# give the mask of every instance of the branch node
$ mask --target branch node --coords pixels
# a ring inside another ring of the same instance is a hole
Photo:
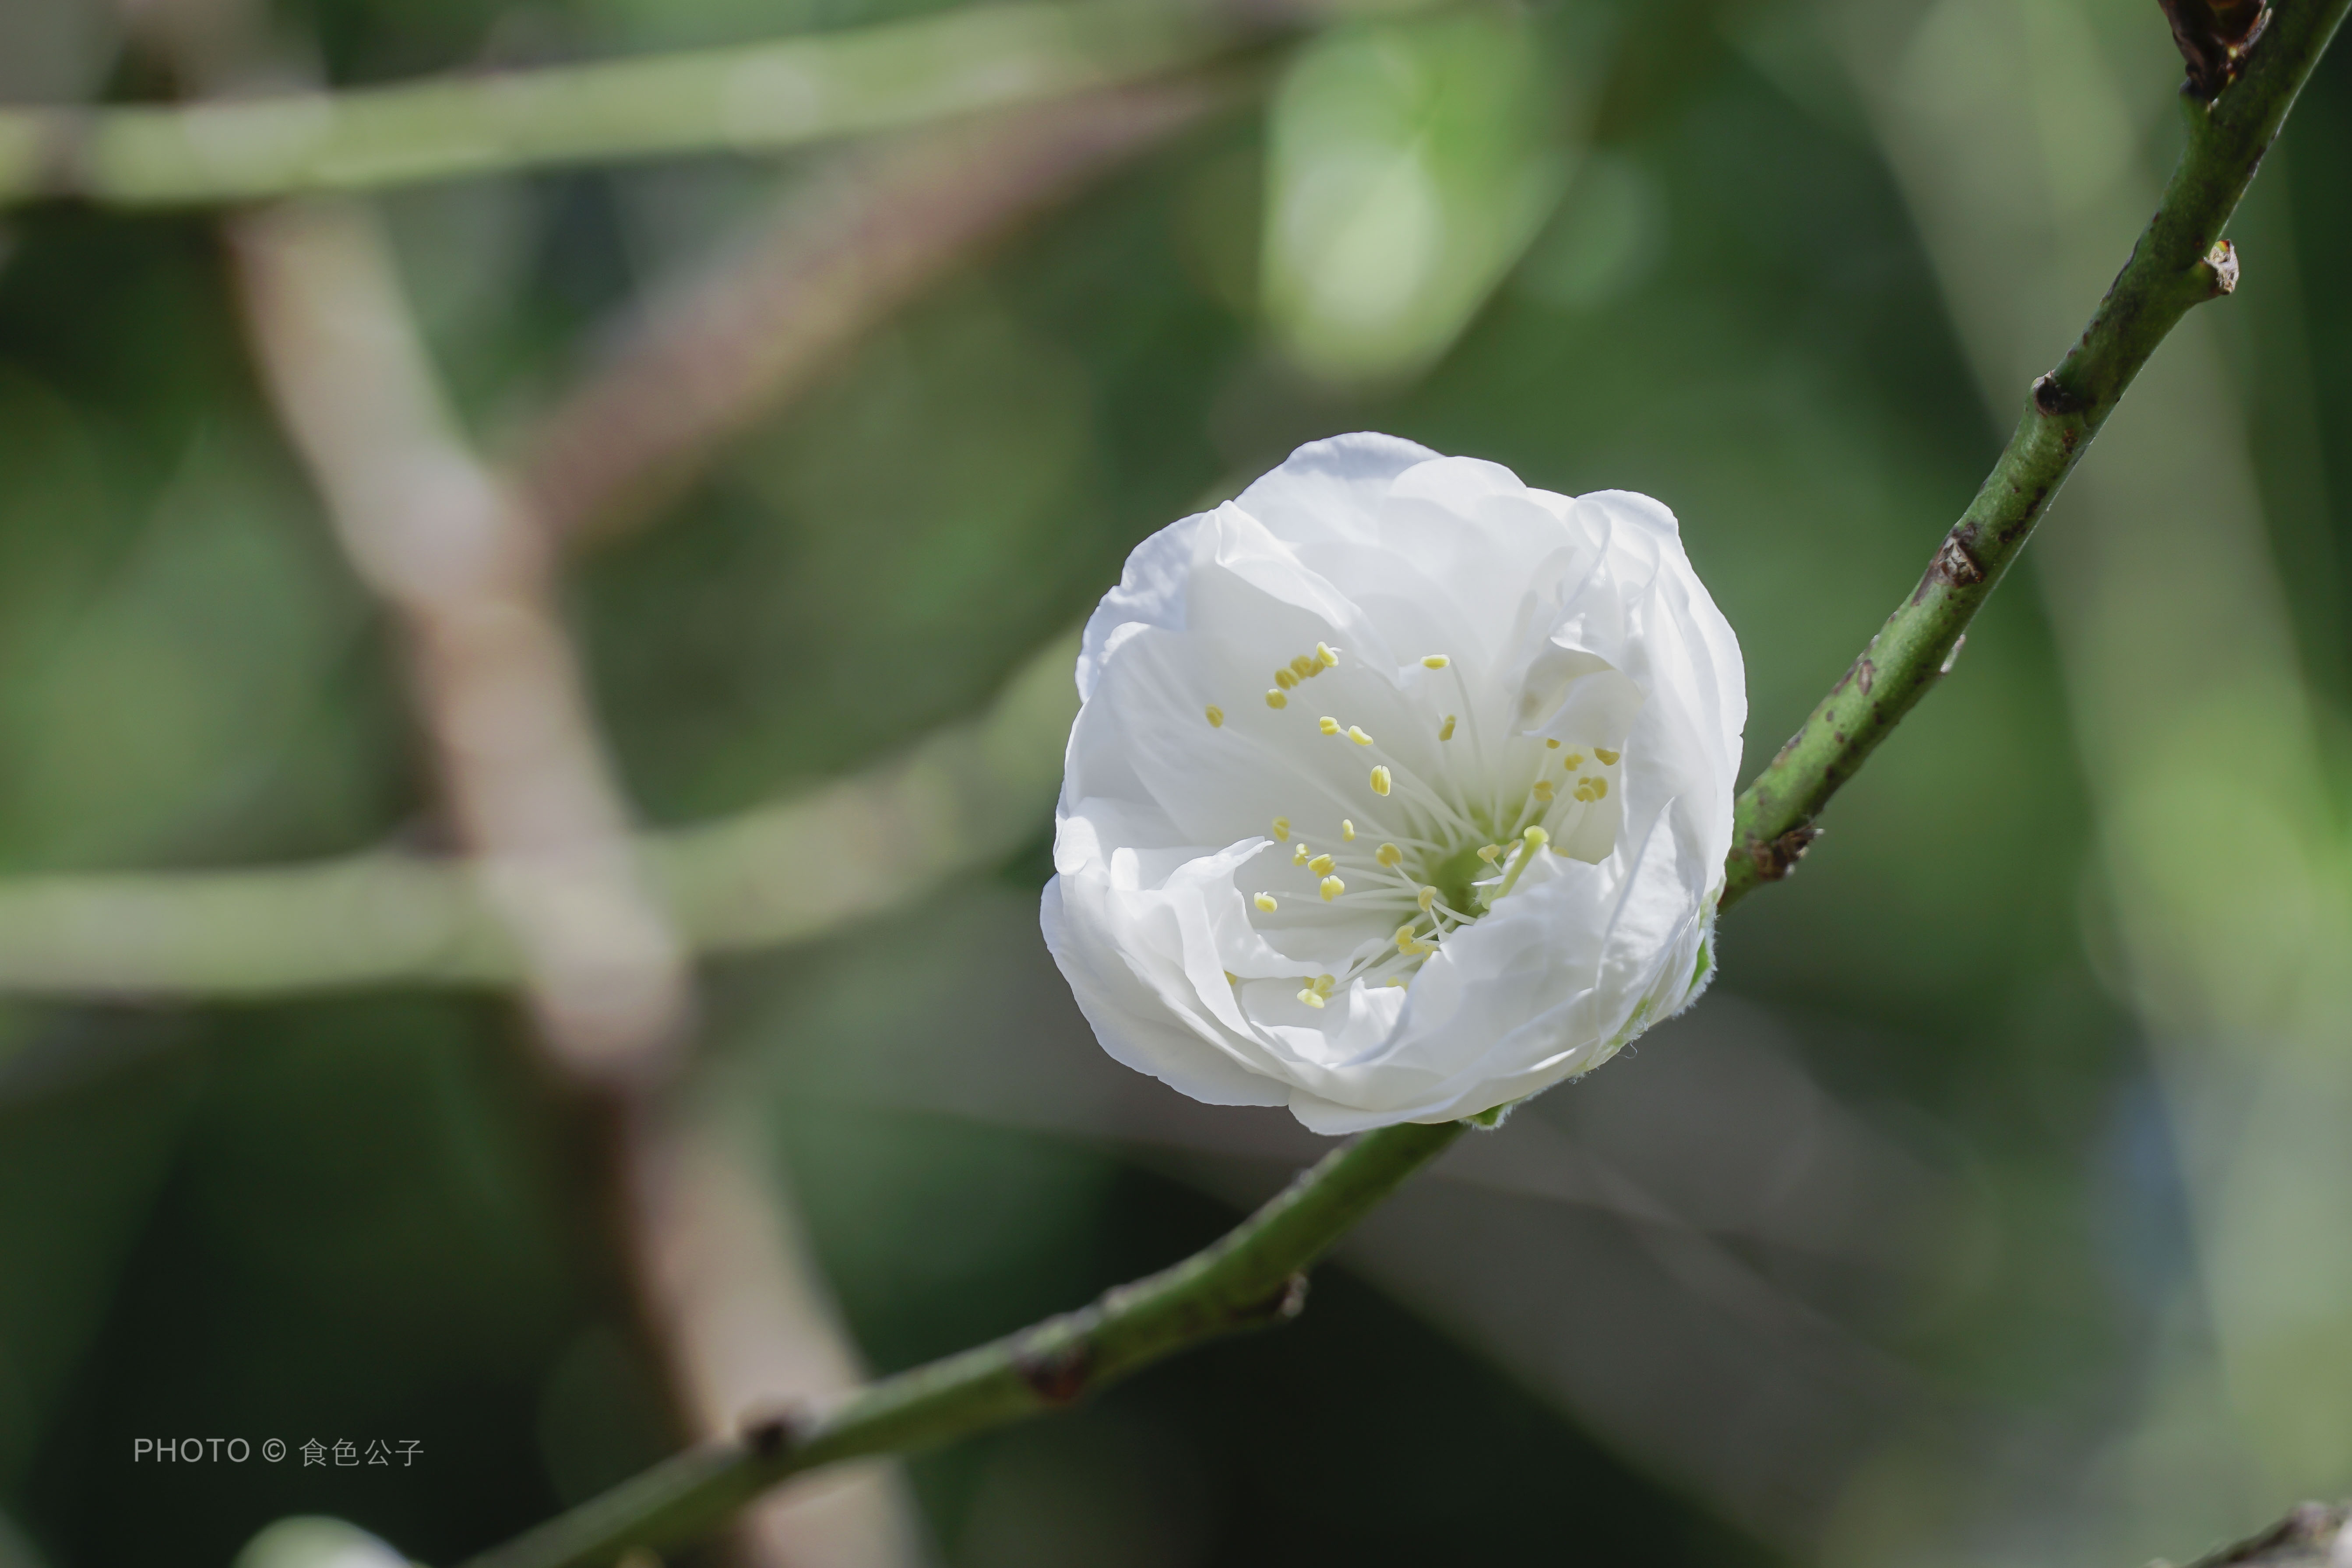
[[[1780,881],[1787,877],[1824,829],[1809,823],[1798,826],[1770,840],[1751,840],[1744,847],[1760,881]]]
[[[2232,242],[2225,238],[2216,242],[2200,263],[2207,287],[2207,298],[2218,298],[2234,293],[2241,276],[2240,262]]]
[[[1945,540],[1931,567],[1931,576],[1953,586],[1968,586],[1982,582],[1986,574],[1982,565],[1958,536],[1958,530]]]
[[[2209,102],[2235,79],[2243,61],[2267,25],[2271,11],[2263,0],[2158,0],[2168,16],[2175,42],[2189,69],[2184,90]]]
[[[798,1445],[807,1420],[806,1413],[795,1407],[755,1406],[744,1412],[738,1423],[738,1438],[753,1456],[763,1459],[777,1458]]]
[[[2057,379],[2054,372],[2041,375],[2032,384],[2032,400],[2037,410],[2046,416],[2054,418],[2082,412],[2088,406],[2089,400],[2063,386]]]
[[[1309,1289],[1308,1274],[1302,1270],[1291,1273],[1276,1291],[1261,1301],[1243,1310],[1239,1316],[1244,1323],[1255,1326],[1277,1326],[1296,1320],[1305,1310]]]
[[[1082,1336],[1072,1335],[1049,1343],[1025,1345],[1013,1356],[1013,1369],[1024,1384],[1045,1404],[1055,1406],[1070,1405],[1085,1394],[1092,1370],[1091,1344]]]

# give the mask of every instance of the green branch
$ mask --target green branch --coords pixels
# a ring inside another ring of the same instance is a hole
[[[581,66],[499,72],[340,92],[306,91],[167,108],[0,110],[0,204],[58,195],[123,206],[223,203],[604,161],[723,152],[772,152],[1137,80],[1211,58],[1269,32],[1237,9],[1124,0],[973,6],[920,19],[788,40]]]
[[[525,964],[471,862],[374,853],[310,865],[249,870],[90,875],[0,880],[0,994],[274,997],[370,984],[515,985]],[[1069,677],[1076,637],[1059,638],[1027,660],[984,715],[937,730],[895,761],[797,798],[711,823],[641,834],[636,850],[681,937],[704,954],[775,948],[906,906],[950,878],[1003,858],[1034,837],[1057,789],[1061,745],[1077,705]]]
[[[2298,93],[2345,16],[2348,0],[2281,0],[2233,82],[2209,103],[2185,96],[2189,138],[2156,214],[2075,347],[2032,388],[2015,432],[1967,511],[1945,538],[1918,584],[1780,753],[1739,797],[1722,906],[1787,873],[1818,832],[1813,821],[1832,795],[1947,669],[1962,636],[2129,384],[2168,331],[2194,305],[2232,290],[2239,272],[2234,253],[2221,237]]]
[[[1304,1306],[1305,1270],[1399,1184],[1461,1136],[1466,1123],[1404,1124],[1368,1133],[1329,1154],[1219,1242],[1158,1275],[1114,1289],[1086,1309],[869,1385],[824,1413],[752,1419],[736,1438],[688,1452],[478,1559],[469,1568],[602,1568],[633,1547],[657,1551],[709,1532],[764,1489],[799,1472],[863,1456],[909,1451],[1053,1410],[1181,1349],[1223,1335],[1287,1321]]]

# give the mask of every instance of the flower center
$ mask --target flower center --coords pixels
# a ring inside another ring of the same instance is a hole
[[[1276,668],[1264,700],[1276,729],[1261,740],[1258,721],[1242,721],[1227,731],[1227,712],[1213,703],[1203,710],[1208,725],[1244,746],[1286,751],[1295,746],[1337,746],[1358,751],[1361,783],[1340,790],[1318,784],[1328,802],[1304,801],[1266,826],[1277,846],[1251,863],[1260,885],[1249,899],[1253,922],[1270,945],[1286,953],[1311,946],[1339,971],[1301,974],[1297,1000],[1319,1010],[1336,992],[1357,980],[1404,988],[1448,938],[1507,898],[1536,858],[1556,852],[1598,861],[1614,842],[1616,810],[1609,802],[1621,755],[1604,747],[1517,734],[1483,734],[1464,673],[1446,654],[1427,655],[1407,695],[1408,708],[1421,708],[1436,748],[1409,747],[1425,764],[1411,767],[1361,726],[1336,714],[1289,713],[1302,684],[1340,666],[1340,652],[1321,643]],[[1318,820],[1337,827],[1331,838],[1314,832]]]

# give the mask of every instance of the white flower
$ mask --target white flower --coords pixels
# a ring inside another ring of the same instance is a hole
[[[1574,499],[1527,488],[1507,468],[1364,433],[1307,445],[1234,501],[1166,527],[1139,546],[1087,627],[1043,925],[1046,942],[1102,1044],[1115,1058],[1211,1104],[1283,1104],[1317,1132],[1462,1118],[1503,1106],[1596,1066],[1646,1026],[1681,1009],[1704,984],[1747,708],[1738,641],[1686,560],[1672,513],[1648,497],[1610,490]]]

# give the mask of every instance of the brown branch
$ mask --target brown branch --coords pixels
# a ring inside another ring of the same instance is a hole
[[[396,613],[407,638],[417,709],[460,839],[479,860],[490,897],[526,956],[528,994],[549,1046],[572,1073],[586,1079],[656,1078],[684,1033],[688,1005],[681,946],[649,891],[626,839],[626,812],[595,734],[580,667],[557,617],[546,539],[455,432],[371,214],[357,206],[324,203],[243,213],[226,225],[235,276],[266,385],[360,575]]]
[[[541,523],[569,544],[624,529],[675,493],[730,438],[807,388],[858,339],[972,256],[1117,165],[1241,97],[1245,79],[1230,71],[1113,90],[923,134],[886,148],[846,153],[783,203],[768,225],[701,275],[642,309],[606,362],[517,440],[509,466]]]
[[[633,1225],[658,1339],[671,1356],[670,1376],[698,1440],[719,1441],[737,1432],[746,1409],[784,1389],[808,1399],[847,1395],[866,1375],[800,1232],[795,1205],[752,1118],[723,1089],[646,1105],[626,1131]],[[913,1509],[893,1466],[853,1467],[834,1484],[769,1500],[737,1521],[738,1552],[747,1563],[781,1563],[794,1568],[873,1568],[922,1559]]]
[[[323,494],[357,568],[401,616],[413,648],[419,718],[436,744],[445,791],[493,903],[519,948],[541,1037],[576,1100],[595,1191],[640,1324],[665,1358],[677,1415],[698,1437],[712,1438],[779,1363],[837,1386],[856,1380],[839,1332],[819,1310],[740,1322],[743,1302],[814,1302],[818,1293],[784,1247],[756,1245],[792,1221],[759,1183],[738,1176],[712,1214],[710,1162],[668,1115],[660,1089],[685,1041],[690,1002],[683,942],[636,858],[619,789],[605,766],[578,666],[554,609],[550,541],[450,429],[381,238],[362,209],[313,205],[232,219],[232,252],[266,380]],[[762,1516],[742,1540],[748,1561],[807,1568],[912,1560],[913,1547],[880,1478],[865,1478],[834,1498],[831,1537],[797,1506]],[[766,1342],[747,1358],[746,1333]]]

